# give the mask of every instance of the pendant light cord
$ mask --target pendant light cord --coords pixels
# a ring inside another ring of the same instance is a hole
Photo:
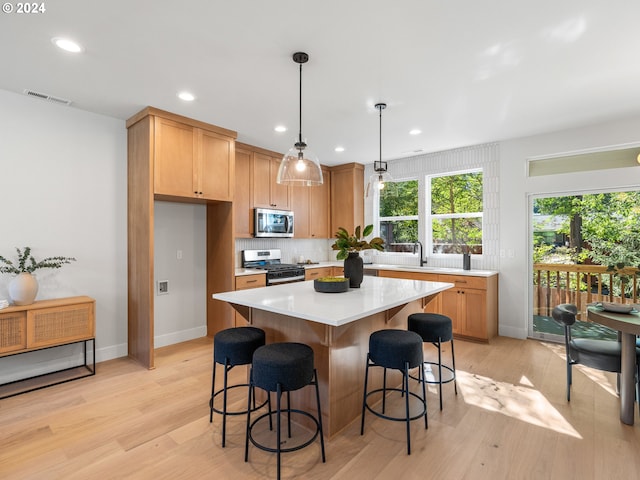
[[[302,62],[299,66],[299,143],[302,144],[302,89]]]
[[[382,161],[381,157],[382,153],[382,111],[383,107],[380,107],[379,110],[379,158],[380,166]]]

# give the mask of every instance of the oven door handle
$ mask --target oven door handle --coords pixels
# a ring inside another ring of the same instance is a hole
[[[270,285],[272,285],[280,283],[285,283],[297,281],[304,281],[306,276],[302,275],[301,276],[285,277],[273,279],[269,279],[268,281]]]

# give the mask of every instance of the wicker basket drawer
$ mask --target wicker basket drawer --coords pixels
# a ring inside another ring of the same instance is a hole
[[[26,312],[22,312],[4,313],[5,314],[0,313],[0,355],[17,351],[22,350],[26,348]]]
[[[87,339],[94,337],[94,303],[82,303],[52,308],[46,308],[29,311],[27,315],[27,348],[35,348],[58,344],[67,343]]]

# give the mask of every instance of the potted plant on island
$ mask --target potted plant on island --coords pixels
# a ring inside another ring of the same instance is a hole
[[[351,288],[359,288],[363,278],[363,261],[358,252],[362,250],[372,249],[382,251],[384,247],[384,240],[379,237],[375,237],[368,241],[364,238],[372,234],[373,229],[373,225],[367,225],[361,233],[361,226],[356,227],[352,236],[344,227],[339,227],[335,235],[336,239],[331,249],[339,251],[336,256],[337,260],[344,260],[344,276],[349,278]]]
[[[17,275],[11,281],[9,285],[9,294],[14,305],[28,305],[34,302],[38,289],[38,284],[33,272],[36,270],[44,268],[59,268],[76,260],[74,257],[64,257],[60,256],[48,257],[40,261],[36,261],[32,255],[30,246],[23,249],[17,248],[18,260],[16,264],[0,255],[0,273],[5,273]]]

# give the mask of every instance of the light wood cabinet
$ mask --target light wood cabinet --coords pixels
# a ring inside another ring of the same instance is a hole
[[[235,189],[233,205],[235,232],[235,237],[246,238],[251,238],[254,232],[253,215],[253,210],[251,200],[251,188],[253,175],[252,162],[252,152],[243,148],[236,148],[236,162],[235,169],[236,173],[235,184]]]
[[[334,266],[332,269],[331,275],[334,276],[344,276],[344,267],[340,267]]]
[[[154,116],[154,194],[168,197],[191,198],[208,200],[231,201],[234,187],[234,139],[223,134],[175,121],[159,116]]]
[[[305,280],[312,280],[328,276],[333,276],[333,267],[320,267],[316,268],[307,268],[305,271]]]
[[[379,270],[379,276],[441,282],[453,283],[454,287],[439,293],[436,298],[426,305],[425,312],[440,313],[451,318],[454,334],[458,337],[474,340],[487,341],[497,335],[498,319],[498,290],[497,275],[483,277],[414,272],[405,272],[386,270]]]
[[[25,352],[48,347],[92,339],[95,335],[95,300],[89,297],[80,296],[58,299],[37,301],[29,305],[21,306],[12,306],[0,311],[0,356]]]
[[[237,276],[235,278],[235,290],[242,290],[262,287],[266,287],[266,272],[261,274],[257,274]],[[237,311],[235,311],[235,327],[248,326],[249,324],[248,320],[241,314]]]
[[[331,236],[341,227],[346,228],[351,234],[354,230],[357,225],[364,227],[364,166],[356,163],[341,165],[331,168]]]
[[[259,152],[253,152],[253,206],[258,207],[271,208],[285,210],[290,209],[290,187],[286,185],[281,185],[276,183],[277,175],[281,160],[282,159]]]
[[[9,307],[0,311],[0,357],[19,354],[32,351],[75,343],[84,342],[84,364],[51,372],[0,385],[0,398],[4,398],[22,393],[95,374],[95,300],[85,296],[73,297],[38,301],[29,305]],[[89,341],[93,342],[93,359],[92,366],[87,360],[87,345]],[[63,371],[69,372],[71,376],[63,377],[50,375]],[[77,366],[78,372],[74,371]]]
[[[307,187],[297,186],[291,187],[291,203],[295,216],[295,238],[306,238],[323,239],[330,238],[332,235],[329,230],[330,222],[330,193],[331,175],[328,168],[322,166],[323,174],[323,184],[319,186]]]
[[[452,317],[454,334],[465,338],[486,341],[497,335],[497,276],[485,277],[478,277],[458,275],[439,275],[439,281],[454,283],[454,287],[442,293],[442,314]]]
[[[128,249],[128,355],[148,368],[154,368],[154,201],[162,200],[206,204],[207,254],[206,260],[207,276],[207,335],[212,336],[219,330],[233,326],[234,320],[233,309],[227,303],[211,299],[212,293],[234,290],[234,221],[232,205],[235,183],[235,144],[236,132],[151,107],[147,107],[127,120],[128,148],[128,216],[127,225]]]

